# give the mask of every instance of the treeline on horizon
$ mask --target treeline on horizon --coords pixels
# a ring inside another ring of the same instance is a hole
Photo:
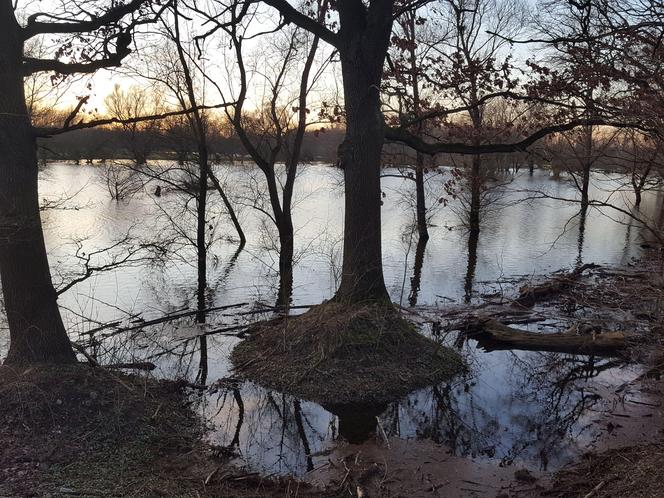
[[[39,141],[39,156],[42,161],[68,161],[86,163],[102,162],[108,160],[130,160],[141,163],[147,160],[172,160],[182,162],[194,160],[196,152],[196,144],[191,136],[173,129],[159,127],[144,129],[133,132],[114,126],[107,126],[80,130]],[[343,140],[344,130],[340,128],[327,128],[322,130],[310,131],[305,134],[302,152],[303,162],[323,162],[336,163],[338,146]],[[238,137],[233,134],[226,134],[216,127],[209,127],[209,147],[212,159],[218,162],[240,160],[245,157],[250,161]]]
[[[39,155],[41,163],[62,161],[86,164],[102,163],[111,160],[128,160],[138,164],[151,160],[171,160],[181,164],[196,159],[196,143],[182,122],[174,124],[168,118],[149,124],[142,123],[132,129],[114,125],[78,130],[48,138],[39,140]],[[487,167],[494,171],[517,171],[521,169],[550,169],[556,174],[566,171],[580,170],[582,166],[569,144],[558,137],[550,137],[529,151],[506,154],[486,154],[484,158]],[[338,166],[338,149],[343,140],[345,131],[343,125],[335,126],[318,126],[305,133],[301,155],[303,163],[321,162],[334,166]],[[628,172],[636,159],[632,136],[617,141],[614,137],[598,135],[594,137],[595,148],[603,151],[595,160],[593,169],[609,172]],[[220,120],[210,120],[208,131],[209,148],[212,160],[217,163],[234,162],[253,164],[237,135]],[[383,149],[383,167],[413,167],[417,156],[409,147],[388,142]],[[464,166],[470,157],[459,154],[440,154],[427,160],[427,166],[434,169],[443,166]],[[658,156],[653,165],[660,175],[660,165]]]

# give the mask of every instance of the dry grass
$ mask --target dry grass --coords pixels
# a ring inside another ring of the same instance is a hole
[[[377,304],[351,306],[333,302],[327,302],[300,316],[269,321],[251,330],[248,337],[233,350],[232,359],[238,373],[259,384],[317,402],[325,406],[358,403],[375,405],[392,401],[415,389],[443,381],[462,370],[463,364],[457,353],[424,337],[392,307]]]
[[[664,496],[664,447],[661,443],[642,446],[615,449],[599,454],[589,454],[573,468],[559,472],[550,491],[545,495],[568,498],[585,497],[585,496],[600,497],[651,498]]]

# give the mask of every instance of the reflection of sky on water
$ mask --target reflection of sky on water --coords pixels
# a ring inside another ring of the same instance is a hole
[[[78,210],[44,212],[47,241],[54,269],[70,261],[72,237],[90,237],[84,244],[86,249],[103,247],[120,237],[131,227],[133,235],[148,241],[166,232],[167,223],[156,204],[177,216],[182,200],[175,194],[167,194],[157,199],[142,193],[125,203],[111,201],[100,178],[103,167],[52,164],[42,173],[41,196],[51,198],[83,189],[72,202],[81,206]],[[475,287],[481,291],[483,282],[511,276],[543,273],[574,265],[578,250],[578,206],[549,200],[514,204],[488,214],[477,247],[477,264],[474,274]],[[324,166],[304,167],[298,181],[294,214],[296,229],[296,253],[300,254],[295,267],[294,303],[309,304],[330,297],[336,288],[334,267],[340,264],[343,209],[340,171]],[[84,315],[104,321],[118,317],[116,306],[124,310],[156,314],[191,305],[195,288],[195,269],[192,254],[182,247],[179,258],[164,266],[153,268],[144,265],[101,274],[75,287],[61,297],[62,305]],[[247,248],[238,257],[230,272],[226,267],[236,248],[235,244],[222,239],[213,246],[209,272],[212,304],[223,304],[259,299],[270,303],[276,291],[276,254],[265,249],[265,239],[259,236],[261,221],[256,211],[244,206],[241,216],[248,238]],[[450,207],[437,209],[424,255],[418,304],[433,304],[463,297],[465,273],[468,261],[468,235],[459,225],[454,203]],[[393,300],[407,304],[415,255],[416,236],[410,237],[412,214],[402,198],[412,188],[411,181],[384,177],[383,235],[385,278]],[[626,228],[595,209],[588,213],[583,249],[585,262],[616,263],[627,260],[633,251],[625,251]],[[574,197],[574,189],[569,183],[551,180],[546,172],[537,172],[533,178],[521,173],[506,187],[512,191],[527,189],[544,190],[555,196]],[[230,197],[243,197],[251,176],[249,167],[221,167],[220,176],[228,181]],[[219,236],[234,236],[232,226],[218,210],[219,196],[210,193],[213,215]],[[446,179],[446,175],[435,175],[427,185],[431,205],[441,196],[440,184]],[[596,180],[595,195],[607,188],[606,181]],[[500,201],[505,204],[523,194],[507,193]],[[70,312],[66,318],[72,325],[79,321]],[[655,200],[646,196],[646,209]],[[632,230],[630,238],[638,237],[638,230]]]
[[[589,366],[588,359],[547,353],[497,351],[485,354],[467,343],[462,347],[472,371],[450,385],[424,389],[387,408],[380,418],[381,427],[389,436],[430,439],[450,447],[456,454],[509,463],[514,460],[535,468],[553,468],[567,460],[583,442],[593,440],[595,428],[587,427],[590,420],[611,403],[602,386],[616,386],[637,376],[633,369],[613,366],[606,359]],[[532,177],[518,175],[501,200],[508,206],[488,214],[478,241],[469,241],[467,233],[459,228],[454,206],[437,210],[424,254],[417,304],[433,305],[490,290],[489,281],[543,273],[574,265],[579,253],[578,206],[550,200],[510,204],[522,189],[544,190],[558,197],[575,197],[570,184],[553,180],[543,171]],[[338,437],[340,428],[337,418],[317,405],[247,384],[234,391],[226,387],[202,398],[202,410],[217,426],[211,437],[219,445],[235,444],[247,464],[268,473],[303,473],[314,465],[318,456],[306,457],[328,448]],[[100,167],[53,164],[42,173],[41,196],[51,198],[83,189],[72,202],[81,209],[43,213],[52,265],[57,269],[71,264],[71,238],[86,238],[85,249],[104,247],[131,228],[134,235],[148,241],[167,229],[156,202],[166,211],[176,212],[180,197],[167,193],[158,200],[141,193],[127,202],[112,202],[100,181]],[[59,299],[74,337],[81,331],[82,315],[104,322],[138,312],[147,319],[195,305],[195,269],[192,254],[182,249],[181,258],[160,267],[140,265],[99,275],[71,289]],[[342,214],[341,172],[322,166],[305,167],[297,185],[295,217],[297,250],[302,252],[295,267],[294,304],[311,304],[330,297],[336,286],[334,267],[340,264]],[[247,248],[234,259],[235,245],[222,239],[213,246],[209,272],[211,306],[256,300],[272,303],[276,284],[276,259],[259,236],[260,218],[247,207],[240,213],[248,240]],[[416,255],[415,240],[409,233],[412,215],[403,202],[403,190],[413,186],[406,180],[385,177],[383,214],[384,260],[386,281],[393,300],[407,304]],[[149,359],[159,364],[159,375],[195,378],[198,367],[198,341],[175,339],[171,326],[158,326],[129,340],[125,334],[108,340],[100,350],[127,359]],[[634,254],[639,230],[614,221],[615,215],[592,210],[588,213],[582,245],[584,262],[625,263]],[[229,375],[228,354],[237,338],[213,336],[209,338],[208,383]],[[232,197],[241,195],[250,175],[246,167],[221,167]],[[241,322],[232,310],[209,314],[208,322],[219,328]],[[429,181],[430,202],[440,197],[443,175]],[[217,233],[234,236],[231,225],[219,214]],[[653,210],[657,200],[646,195],[643,208]],[[599,196],[608,183],[596,181],[594,195]],[[7,333],[0,334],[0,351],[6,351]],[[467,253],[476,244],[475,259]],[[212,193],[213,211],[218,198]],[[185,319],[178,326],[191,326]]]
[[[637,368],[623,367],[609,359],[590,360],[586,357],[548,353],[520,352],[501,352],[484,353],[468,343],[463,352],[471,366],[470,374],[453,380],[451,384],[427,388],[413,393],[400,402],[390,405],[380,416],[380,429],[390,437],[431,440],[448,448],[456,455],[489,460],[501,465],[515,465],[552,471],[578,455],[598,436],[600,427],[590,422],[601,413],[611,410],[615,396],[609,388],[634,379],[639,373]],[[222,389],[202,400],[203,412],[216,426],[210,440],[217,445],[234,447],[241,456],[240,461],[266,473],[304,473],[324,461],[339,435],[340,421],[335,416],[314,403],[302,402],[299,409],[295,398],[245,383],[236,391]],[[368,436],[381,438],[381,434]],[[240,397],[242,408],[237,404]]]

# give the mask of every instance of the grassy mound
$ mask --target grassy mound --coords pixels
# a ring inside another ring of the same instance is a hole
[[[264,479],[212,457],[201,439],[204,429],[199,418],[189,407],[188,399],[177,382],[163,382],[125,375],[82,365],[64,367],[41,366],[27,369],[0,368],[0,497],[52,496],[120,496],[143,497],[166,496],[183,497],[218,496],[290,496],[289,488],[298,489],[300,496],[320,496],[319,492],[285,479]]]
[[[334,302],[326,302],[297,317],[276,319],[256,326],[245,340],[236,346],[231,357],[237,373],[264,386],[317,402],[325,406],[352,404],[357,403],[375,405],[392,401],[418,388],[444,381],[463,369],[463,362],[457,353],[424,337],[392,307],[378,304],[366,305],[346,305]]]

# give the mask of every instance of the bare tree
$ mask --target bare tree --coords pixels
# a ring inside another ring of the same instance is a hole
[[[117,83],[113,90],[105,99],[105,105],[110,116],[118,119],[125,135],[125,144],[130,155],[137,165],[146,164],[157,143],[160,124],[160,120],[136,121],[130,119],[148,115],[159,115],[163,110],[163,104],[159,98],[160,94],[149,89],[135,85],[124,91]]]
[[[280,36],[282,44],[275,47],[278,64],[272,75],[266,75],[265,81],[267,96],[254,113],[247,111],[249,84],[247,64],[244,42],[251,24],[240,22],[247,12],[246,4],[241,7],[235,5],[231,7],[230,21],[222,27],[229,37],[235,53],[237,69],[239,76],[239,88],[232,111],[228,111],[228,118],[246,151],[264,175],[268,194],[270,211],[262,209],[275,225],[279,238],[279,287],[277,305],[287,306],[291,298],[293,283],[294,232],[292,216],[293,193],[302,151],[302,146],[310,114],[307,101],[312,87],[321,73],[312,73],[320,38],[316,36],[306,41],[300,29]],[[297,95],[292,98],[287,87],[287,80],[295,70],[301,71]],[[327,0],[320,0],[315,10],[319,20],[323,19],[327,10]],[[282,181],[278,163],[284,160],[285,176]],[[298,66],[298,58],[303,51],[305,55],[303,64]]]
[[[57,298],[51,279],[40,218],[37,179],[36,135],[27,111],[24,83],[24,76],[52,70],[60,75],[92,72],[100,68],[117,66],[129,54],[133,27],[138,20],[138,12],[145,3],[141,0],[134,0],[124,4],[95,9],[96,14],[90,14],[90,1],[62,10],[48,13],[37,12],[29,16],[24,26],[18,23],[14,4],[9,0],[1,0],[0,5],[0,83],[0,147],[3,152],[0,162],[0,173],[3,179],[0,186],[0,272],[11,341],[6,363],[15,364],[38,362],[65,363],[76,361],[57,306]],[[75,51],[46,58],[24,56],[25,43],[34,38],[53,34],[74,35],[90,43],[84,59]],[[67,55],[66,63],[57,56]]]

